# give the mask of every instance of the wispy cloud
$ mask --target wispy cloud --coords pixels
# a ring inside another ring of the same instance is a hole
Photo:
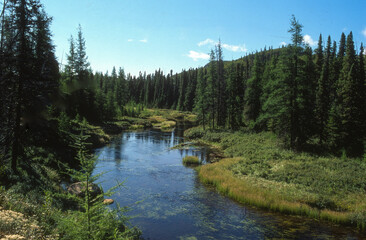
[[[191,50],[187,56],[191,58],[195,61],[197,61],[201,59],[207,60],[211,57],[208,54],[200,52],[193,51]]]
[[[221,44],[222,48],[223,48],[230,51],[237,52],[244,52],[248,51],[248,50],[245,45],[232,45],[224,43]],[[213,46],[218,44],[218,41],[215,41],[209,38],[207,38],[207,39],[198,43],[198,45],[199,47],[207,45],[209,45]]]
[[[287,43],[283,41],[283,42],[280,43],[280,46],[286,46],[287,44]]]
[[[314,46],[317,44],[317,41],[314,41],[310,35],[306,34],[305,36],[304,34],[303,41],[305,44],[308,44],[313,47]]]
[[[222,46],[225,50],[226,49],[230,51],[237,52],[246,52],[249,50],[244,46],[246,45],[236,45],[222,44]]]
[[[206,45],[214,45],[218,43],[213,40],[208,38],[207,39],[198,43],[198,47],[199,45],[200,47]]]
[[[366,36],[366,26],[365,28],[362,32],[362,33],[364,36],[365,38]]]
[[[135,39],[129,39],[126,41],[131,42],[135,41],[133,40]]]
[[[139,42],[146,43],[149,41],[146,39],[141,39],[143,40],[139,40]]]

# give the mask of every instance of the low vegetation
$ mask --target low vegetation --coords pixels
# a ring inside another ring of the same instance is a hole
[[[366,162],[362,159],[328,156],[315,156],[309,153],[300,153],[284,149],[281,143],[273,133],[264,132],[259,134],[239,132],[216,131],[210,130],[204,132],[202,128],[198,127],[186,131],[186,136],[197,141],[202,141],[221,147],[227,158],[217,163],[202,166],[199,170],[199,175],[202,181],[214,185],[221,192],[240,202],[272,210],[291,214],[304,215],[320,219],[325,219],[335,222],[356,225],[363,228],[366,226],[366,174]]]
[[[183,165],[188,166],[195,166],[200,165],[201,162],[200,161],[198,157],[196,156],[185,156],[182,161],[183,163]]]
[[[141,234],[140,230],[129,226],[129,218],[125,216],[126,208],[121,208],[117,205],[113,210],[103,204],[104,196],[111,197],[115,188],[105,191],[94,197],[89,187],[82,188],[80,197],[67,191],[61,184],[61,179],[65,184],[73,181],[82,182],[89,186],[94,185],[100,175],[92,175],[96,162],[96,157],[89,152],[91,144],[87,144],[89,136],[83,134],[99,128],[90,125],[85,120],[81,122],[71,120],[71,127],[79,126],[80,136],[63,131],[75,152],[74,162],[78,163],[76,168],[71,168],[65,163],[58,162],[58,167],[52,166],[56,160],[54,155],[40,148],[29,148],[26,158],[28,162],[19,164],[19,174],[8,176],[8,182],[16,182],[0,188],[0,239],[129,239],[138,239]],[[76,128],[72,130],[78,132]]]

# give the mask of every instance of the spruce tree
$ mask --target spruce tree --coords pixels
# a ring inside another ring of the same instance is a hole
[[[324,59],[323,51],[323,47],[322,34],[320,34],[318,42],[318,46],[316,50],[315,51],[315,57],[316,75],[316,79],[319,79],[320,76],[322,71]]]
[[[225,127],[226,115],[226,89],[225,72],[223,58],[223,53],[220,39],[219,42],[215,48],[216,54],[217,77],[217,108],[217,125],[221,127]]]
[[[230,66],[229,75],[227,81],[227,114],[229,127],[232,129],[238,129],[242,124],[242,117],[244,92],[242,71],[241,64],[232,62]]]
[[[49,100],[49,94],[57,89],[58,85],[58,65],[54,53],[54,48],[52,44],[50,36],[49,24],[51,20],[42,10],[42,6],[38,0],[20,0],[6,2],[3,9],[1,23],[1,41],[0,48],[1,54],[0,59],[1,100],[2,100],[0,125],[1,133],[1,143],[4,143],[6,156],[10,156],[12,170],[16,172],[18,160],[20,160],[27,140],[40,135],[36,129],[43,127],[39,125],[40,119],[45,117],[40,113],[44,111]]]
[[[297,101],[299,112],[298,122],[299,132],[297,137],[298,141],[299,147],[301,147],[305,144],[307,140],[314,136],[316,130],[315,106],[316,100],[316,92],[313,90],[316,89],[317,82],[315,78],[315,69],[316,67],[312,59],[313,53],[311,47],[307,46],[306,45],[302,58],[303,59],[301,68],[300,79],[298,86],[298,94]]]
[[[215,51],[211,50],[208,74],[207,87],[207,93],[210,103],[209,109],[209,113],[210,123],[212,128],[215,128],[216,117],[217,107],[217,66]]]
[[[291,35],[292,43],[289,47],[289,58],[286,62],[283,70],[288,72],[287,78],[285,79],[285,83],[288,87],[289,92],[288,95],[289,105],[288,103],[287,109],[289,116],[290,121],[288,127],[288,131],[290,143],[290,148],[297,148],[299,144],[298,139],[300,135],[299,126],[298,125],[300,110],[298,102],[303,100],[298,98],[298,91],[299,85],[303,82],[301,78],[302,77],[300,67],[301,69],[301,61],[300,57],[303,51],[303,46],[302,25],[296,20],[295,16],[292,16],[290,28],[288,31]]]
[[[337,130],[339,134],[338,144],[346,150],[348,155],[357,155],[361,154],[363,146],[362,140],[362,132],[361,130],[363,125],[362,116],[363,107],[361,98],[363,88],[360,89],[357,58],[354,45],[352,32],[347,36],[346,51],[343,61],[342,69],[337,84],[337,112],[339,119]]]
[[[331,48],[331,40],[329,35],[327,43],[324,62],[320,76],[317,86],[316,93],[316,112],[318,129],[319,139],[321,144],[325,141],[326,137],[326,126],[329,116],[328,116],[330,109],[330,84],[329,80],[330,70]]]
[[[207,112],[209,104],[207,96],[207,74],[206,74],[204,69],[199,69],[198,72],[197,85],[195,97],[195,105],[194,110],[197,114],[200,122],[203,126],[204,130],[207,123]]]
[[[269,130],[274,131],[273,126],[273,120],[271,117],[270,110],[271,102],[270,98],[274,89],[273,90],[273,86],[276,81],[277,77],[277,68],[278,56],[272,56],[270,62],[266,64],[263,74],[262,83],[263,81],[263,89],[260,100],[261,100],[261,110],[259,118],[257,122],[262,130]]]
[[[261,107],[260,97],[262,94],[262,80],[263,68],[261,63],[259,59],[259,54],[257,53],[256,52],[252,70],[251,78],[247,80],[247,86],[245,94],[245,101],[246,105],[245,109],[245,114],[248,120],[252,121],[256,121],[259,115]]]

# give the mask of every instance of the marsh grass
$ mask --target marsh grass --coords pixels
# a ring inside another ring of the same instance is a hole
[[[314,218],[327,220],[339,223],[356,225],[364,229],[366,221],[366,162],[360,159],[342,158],[331,156],[317,156],[305,153],[297,153],[283,148],[281,142],[271,133],[254,134],[241,132],[210,131],[204,131],[199,127],[186,132],[185,136],[214,145],[221,148],[227,158],[217,163],[205,165],[199,168],[199,177],[203,182],[214,185],[221,193],[225,194],[239,202],[283,213],[308,216]]]
[[[175,110],[167,109],[145,109],[140,115],[141,118],[151,119],[154,123],[166,121],[168,120],[178,122],[182,122],[195,123],[197,119],[197,115],[190,113],[192,112],[183,112]]]
[[[198,157],[194,156],[185,156],[182,161],[183,163],[183,165],[188,166],[196,166],[201,164],[201,163]]]

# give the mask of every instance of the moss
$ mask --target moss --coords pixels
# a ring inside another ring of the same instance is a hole
[[[129,128],[129,130],[131,130],[144,129],[144,125],[134,124],[132,124]]]

